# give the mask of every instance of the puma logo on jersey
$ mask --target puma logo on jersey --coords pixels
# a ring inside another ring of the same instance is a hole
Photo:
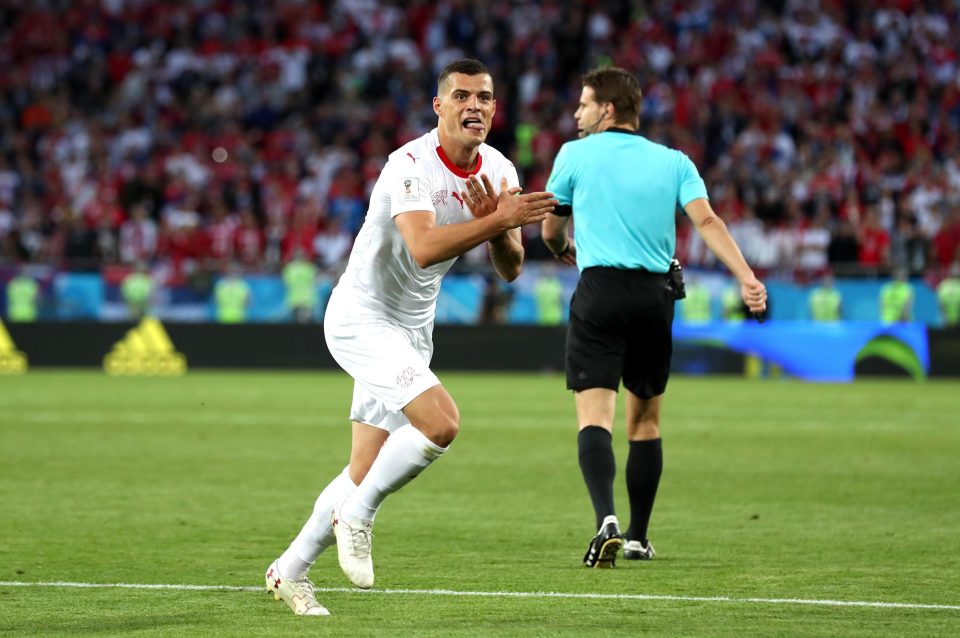
[[[454,192],[453,191],[452,196],[460,203],[462,210],[464,206],[464,203],[461,197],[458,192]]]
[[[410,157],[415,164],[418,158],[412,155],[411,153],[407,152],[406,155]]]

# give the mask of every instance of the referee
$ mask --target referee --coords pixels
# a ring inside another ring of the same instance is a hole
[[[723,221],[713,211],[697,168],[685,154],[648,140],[637,133],[642,95],[636,77],[621,68],[607,67],[590,70],[582,79],[582,91],[575,117],[580,139],[562,145],[546,187],[561,203],[543,223],[542,236],[549,250],[563,263],[578,266],[582,274],[571,303],[566,348],[567,387],[575,392],[580,467],[595,511],[597,531],[583,560],[587,567],[612,567],[622,545],[626,559],[649,560],[656,554],[646,535],[662,469],[662,449],[659,423],[660,409],[670,370],[674,305],[679,286],[671,283],[671,264],[675,248],[675,215],[678,204],[692,221],[704,242],[738,279],[742,300],[756,314],[766,309],[766,289],[749,267]],[[630,525],[622,536],[613,501],[615,466],[612,438],[617,393],[621,380],[626,391],[627,434],[630,448],[626,466],[626,481],[630,504]],[[575,217],[576,246],[568,236],[568,224]]]

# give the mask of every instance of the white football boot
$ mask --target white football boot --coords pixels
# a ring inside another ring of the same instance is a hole
[[[350,517],[342,517],[340,512],[342,504],[332,512],[332,521],[335,534],[339,563],[344,573],[355,586],[365,589],[372,587],[374,580],[374,574],[371,554],[372,546],[372,529],[373,521]]]
[[[299,580],[295,580],[282,577],[279,573],[276,560],[267,569],[265,580],[267,591],[274,595],[275,600],[285,602],[297,615],[318,616],[329,616],[330,612],[316,601],[313,583],[305,576]]]
[[[652,545],[648,540],[645,547],[640,540],[629,540],[624,545],[624,558],[630,560],[650,560],[654,558],[656,553]]]

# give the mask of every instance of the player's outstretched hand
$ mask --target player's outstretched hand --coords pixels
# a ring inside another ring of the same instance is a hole
[[[499,200],[498,194],[494,190],[492,183],[486,174],[481,174],[479,179],[473,174],[467,180],[467,190],[460,192],[463,200],[475,218],[482,218],[496,211]],[[508,194],[515,195],[523,190],[518,186],[507,189]],[[507,181],[505,177],[501,181],[501,190],[506,189]]]
[[[767,293],[764,284],[755,278],[750,280],[746,280],[741,283],[741,296],[744,303],[752,313],[757,314],[764,312],[766,309]]]
[[[523,194],[512,193],[507,188],[507,181],[504,177],[501,181],[501,189],[499,195],[495,214],[502,218],[507,228],[515,228],[528,224],[542,221],[549,213],[553,211],[558,203],[553,194],[548,192],[538,192]]]

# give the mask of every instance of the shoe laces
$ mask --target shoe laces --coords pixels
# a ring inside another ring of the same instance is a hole
[[[299,580],[290,580],[296,592],[305,598],[307,609],[320,606],[315,597],[314,584],[306,576]]]
[[[363,559],[370,556],[372,545],[372,533],[371,526],[362,521],[357,527],[348,525],[348,529],[350,533],[352,549],[351,554],[358,559]]]

